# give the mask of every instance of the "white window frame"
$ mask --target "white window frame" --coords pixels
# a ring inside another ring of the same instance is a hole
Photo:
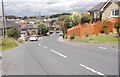
[[[120,10],[119,9],[112,9],[111,12],[111,17],[119,17],[120,13]],[[118,15],[115,15],[115,12],[118,10],[119,11]],[[114,13],[114,14],[113,15],[113,13]]]
[[[100,11],[95,11],[94,14],[94,18],[100,18]]]

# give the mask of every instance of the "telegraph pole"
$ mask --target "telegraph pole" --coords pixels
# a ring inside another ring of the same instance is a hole
[[[5,21],[4,8],[4,4],[3,0],[2,1],[2,12],[3,24],[3,37],[5,37]]]

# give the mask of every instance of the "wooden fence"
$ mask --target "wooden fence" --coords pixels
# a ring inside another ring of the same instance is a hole
[[[81,24],[71,28],[67,30],[67,36],[71,36],[69,35],[73,34],[77,37],[82,37],[87,35],[85,34],[93,35],[94,34],[98,34],[102,32],[103,31],[102,26],[102,22],[100,21],[96,21],[98,22],[95,22],[91,24],[86,23],[86,24],[81,25]],[[114,27],[116,22],[118,22],[119,21],[120,23],[120,18],[111,18],[107,20],[108,28],[110,32],[114,33],[115,31]]]

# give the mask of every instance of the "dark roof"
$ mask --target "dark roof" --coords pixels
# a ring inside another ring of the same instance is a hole
[[[91,9],[90,8],[89,12],[92,11],[98,11],[104,6],[106,2],[102,2],[100,3]]]
[[[9,28],[19,26],[21,25],[19,25],[13,21],[7,21],[6,23],[6,27]]]
[[[96,11],[100,11],[102,8],[106,3],[107,2],[102,2],[100,3],[92,8],[93,9],[91,9],[87,12]],[[120,5],[120,0],[119,2],[119,7]]]
[[[35,28],[33,24],[28,24],[23,27],[24,29],[28,29]]]

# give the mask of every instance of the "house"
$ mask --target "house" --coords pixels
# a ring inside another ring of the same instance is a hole
[[[118,0],[107,0],[109,1],[99,3],[99,4],[95,6],[91,9],[88,11],[91,15],[93,19],[93,21],[104,20],[111,18],[119,17],[120,15],[120,1]]]
[[[21,29],[23,30],[21,31],[28,31],[29,35],[32,35],[37,33],[37,27],[33,24],[24,24],[26,25],[22,25]]]
[[[5,29],[9,30],[8,29],[14,28],[12,27],[16,27],[20,28],[20,25],[16,23],[13,21],[6,21],[5,26],[6,24]],[[0,20],[0,36],[4,35],[3,34],[3,24]]]
[[[19,40],[22,40],[20,41],[25,42],[27,39],[28,35],[27,31],[21,31]]]

